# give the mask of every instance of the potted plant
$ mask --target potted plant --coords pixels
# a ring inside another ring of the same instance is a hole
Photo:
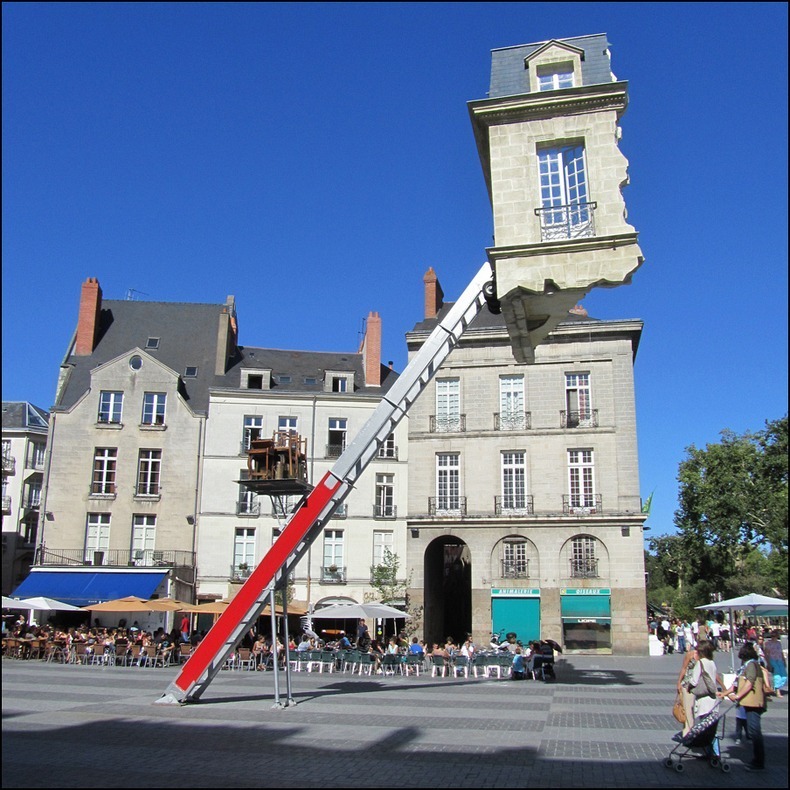
[[[327,569],[330,573],[335,574],[338,570],[338,566],[334,564],[330,565]]]

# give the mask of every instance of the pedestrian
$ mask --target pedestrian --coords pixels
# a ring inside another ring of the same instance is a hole
[[[180,627],[181,641],[184,643],[188,643],[190,634],[190,620],[188,614],[184,613],[181,620]]]
[[[773,688],[778,698],[783,697],[781,689],[786,686],[788,678],[787,668],[781,643],[779,639],[779,634],[778,630],[773,630],[770,635],[770,638],[764,642],[763,648],[766,664],[769,671],[773,676]]]
[[[739,657],[744,664],[742,675],[737,679],[737,688],[732,686],[722,692],[721,696],[737,703],[746,710],[747,728],[747,733],[752,742],[753,748],[753,755],[751,763],[745,766],[746,770],[753,771],[760,771],[765,769],[765,754],[764,741],[761,729],[761,716],[766,711],[762,669],[759,664],[756,650],[752,644],[747,643],[740,650]]]

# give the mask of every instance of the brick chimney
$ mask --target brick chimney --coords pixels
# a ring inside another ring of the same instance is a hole
[[[76,340],[74,352],[75,356],[86,356],[93,353],[98,335],[99,323],[102,301],[102,292],[97,278],[89,278],[82,284]]]
[[[378,313],[370,311],[366,321],[366,331],[360,348],[363,358],[365,381],[365,386],[376,387],[381,386],[381,354],[382,322]]]
[[[438,277],[431,266],[424,276],[425,292],[425,319],[434,318],[436,317],[443,304],[443,292],[438,280]]]

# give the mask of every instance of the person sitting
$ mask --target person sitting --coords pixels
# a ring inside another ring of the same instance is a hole
[[[424,652],[423,645],[419,641],[417,637],[413,637],[408,649],[409,654],[415,655],[424,656]]]
[[[342,633],[340,640],[338,642],[338,648],[342,650],[347,650],[352,648],[351,642],[348,638],[345,633]]]
[[[311,639],[305,634],[304,634],[296,648],[297,652],[303,652],[308,651],[312,649]]]
[[[511,678],[514,680],[522,680],[526,678],[526,662],[524,656],[522,646],[517,646],[516,652],[514,653],[513,657],[511,673]]]

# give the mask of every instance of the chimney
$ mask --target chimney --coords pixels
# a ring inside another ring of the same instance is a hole
[[[92,354],[95,347],[99,329],[99,322],[102,300],[102,292],[97,278],[89,278],[82,284],[76,340],[74,352],[75,356],[86,356]]]
[[[370,311],[366,321],[366,332],[359,350],[363,356],[363,363],[366,386],[375,387],[381,386],[381,350],[382,324],[379,313]]]
[[[233,357],[237,349],[238,339],[238,328],[236,312],[235,296],[229,295],[220,313],[217,341],[215,364],[215,375],[220,376],[227,372],[229,362]]]
[[[443,292],[439,283],[438,277],[431,266],[424,276],[425,292],[425,319],[434,318],[436,317],[443,304]]]

